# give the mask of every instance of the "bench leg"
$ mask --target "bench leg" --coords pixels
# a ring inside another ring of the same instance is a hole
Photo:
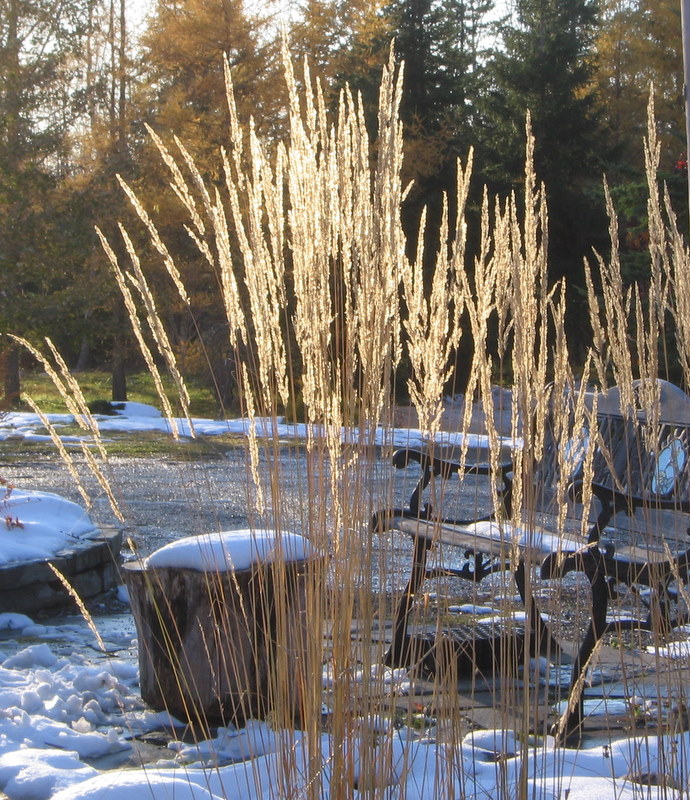
[[[514,575],[515,582],[528,615],[530,627],[530,655],[534,657],[541,654],[560,655],[561,647],[543,618],[533,595],[530,596],[529,608],[527,603],[526,570],[524,559],[520,559]]]
[[[568,698],[568,705],[559,722],[553,727],[552,732],[559,744],[575,745],[581,740],[584,717],[584,700],[583,695],[586,670],[596,646],[605,632],[608,602],[608,589],[604,565],[602,559],[597,559],[598,562],[593,572],[588,569],[584,570],[589,577],[592,596],[592,611],[589,625],[574,662]]]
[[[428,542],[422,537],[416,537],[414,541],[414,551],[412,569],[408,583],[400,600],[395,617],[392,642],[384,658],[384,665],[391,667],[404,667],[409,666],[409,643],[407,635],[409,616],[413,606],[416,593],[421,587],[426,577],[426,568],[428,549]]]

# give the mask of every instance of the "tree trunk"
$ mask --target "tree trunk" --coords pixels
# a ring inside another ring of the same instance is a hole
[[[83,339],[80,347],[80,351],[74,368],[74,372],[84,372],[88,367],[90,356],[90,345],[87,339]]]
[[[12,408],[19,405],[21,393],[20,364],[20,354],[18,346],[10,346],[0,350],[0,377],[2,381],[3,395],[2,406],[5,408]]]
[[[112,393],[111,399],[115,402],[124,402],[128,401],[126,370],[128,347],[125,332],[129,323],[122,298],[115,299],[112,317],[113,336],[112,341],[111,361],[112,379],[111,383]]]
[[[124,346],[121,334],[116,334],[113,344],[112,359],[112,401],[117,402],[126,402],[128,398],[127,395],[127,383],[124,352]]]

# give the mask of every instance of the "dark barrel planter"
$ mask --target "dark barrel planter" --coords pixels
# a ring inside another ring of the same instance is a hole
[[[206,572],[176,567],[148,567],[137,561],[122,567],[139,638],[140,689],[143,700],[154,709],[164,709],[177,718],[206,730],[212,725],[241,725],[249,719],[265,719],[270,712],[283,721],[299,725],[306,682],[321,678],[310,674],[308,607],[314,596],[308,585],[314,579],[315,559],[259,564],[247,570]]]

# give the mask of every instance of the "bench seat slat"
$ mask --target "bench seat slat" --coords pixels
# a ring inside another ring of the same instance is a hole
[[[412,537],[420,537],[436,545],[449,545],[465,551],[485,554],[490,557],[509,559],[512,553],[517,553],[528,562],[537,562],[552,554],[577,552],[588,545],[586,538],[567,533],[558,535],[542,528],[518,528],[509,523],[498,523],[494,521],[485,521],[461,525],[455,525],[400,517],[392,520],[392,527]],[[617,561],[636,565],[649,564],[664,564],[670,557],[676,557],[690,549],[690,541],[684,537],[677,541],[668,542],[668,549],[656,546],[632,545],[616,545],[610,557]],[[602,549],[608,543],[608,539],[602,539]]]
[[[393,527],[412,537],[421,537],[432,543],[456,546],[467,551],[480,552],[496,558],[508,558],[513,550],[530,560],[535,560],[554,552],[575,552],[587,544],[586,538],[570,534],[556,535],[543,528],[531,527],[516,527],[509,523],[499,523],[495,521],[482,521],[462,525],[458,525],[405,518],[393,519]]]

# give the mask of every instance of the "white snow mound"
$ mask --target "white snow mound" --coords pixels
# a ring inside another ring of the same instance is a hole
[[[58,495],[40,491],[13,489],[6,492],[0,503],[0,566],[10,563],[47,559],[72,544],[97,533],[97,529],[84,508],[77,504]]]
[[[174,541],[164,546],[150,555],[144,562],[146,567],[157,568],[183,568],[200,571],[215,571],[222,572],[247,570],[257,563],[304,560],[314,555],[314,550],[309,540],[300,534],[258,529],[260,530],[237,530],[203,534]]]

